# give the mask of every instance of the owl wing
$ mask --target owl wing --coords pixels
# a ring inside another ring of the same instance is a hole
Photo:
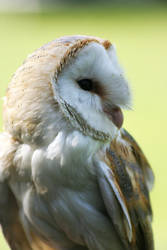
[[[114,141],[110,144],[110,148],[106,150],[106,155],[101,157],[100,163],[95,163],[97,166],[97,171],[98,181],[106,209],[119,236],[124,246],[124,249],[133,250],[154,250],[151,225],[152,215],[149,196],[149,191],[153,183],[154,179],[152,171],[142,151],[136,142],[126,130],[122,130],[120,140]]]
[[[15,145],[15,141],[12,141],[11,137],[6,133],[0,133],[0,229],[2,228],[3,234],[8,244],[12,250],[43,250],[41,249],[49,250],[53,250],[53,248],[48,247],[45,243],[32,232],[29,232],[30,242],[28,239],[20,218],[20,210],[16,199],[14,194],[11,189],[8,180],[9,172],[8,168],[13,169],[13,165],[12,164],[13,160],[13,156],[16,150]],[[17,148],[17,142],[16,145]]]
[[[21,221],[20,222],[20,218],[19,207],[18,206],[15,198],[7,183],[5,182],[1,182],[0,180],[0,225],[2,228],[3,233],[6,240],[11,250],[52,250],[56,249],[51,247],[46,243],[32,231],[28,231],[29,237],[31,239],[28,240],[27,236]]]
[[[12,164],[13,160],[13,156],[16,148],[17,143],[14,142],[11,138],[9,134],[5,133],[0,133],[0,226],[5,237],[8,243],[12,250],[17,250],[22,249],[27,250],[31,250],[31,247],[30,247],[24,232],[23,228],[19,219],[19,209],[15,198],[8,184],[9,169]]]
[[[12,250],[20,250],[18,249],[30,250],[32,249],[29,244],[19,218],[19,210],[14,196],[11,191],[6,182],[0,182],[0,224],[2,228],[3,233],[8,243]]]

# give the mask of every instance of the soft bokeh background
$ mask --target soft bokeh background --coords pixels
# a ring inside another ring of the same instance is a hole
[[[140,4],[137,0],[132,6],[128,1],[123,5],[119,0],[119,5],[106,3],[106,5],[101,6],[99,0],[97,5],[93,0],[91,5],[75,5],[76,0],[67,1],[63,0],[63,5],[56,3],[53,8],[52,4],[55,1],[50,1],[50,8],[45,6],[46,1],[29,1],[28,6],[26,0],[13,0],[12,5],[10,0],[0,0],[0,75],[0,94],[1,98],[5,94],[5,90],[12,75],[27,55],[37,48],[45,43],[58,37],[66,35],[79,34],[93,35],[109,39],[116,44],[119,57],[131,84],[134,95],[134,109],[125,113],[125,121],[124,126],[128,129],[141,145],[149,160],[155,173],[156,179],[154,190],[151,195],[153,207],[154,215],[153,227],[154,231],[156,250],[167,250],[167,217],[166,213],[167,205],[167,167],[166,163],[167,147],[167,58],[167,7],[160,1],[145,1],[145,4]],[[7,250],[8,248],[0,231],[0,250]],[[2,99],[0,102],[0,130],[2,130]]]

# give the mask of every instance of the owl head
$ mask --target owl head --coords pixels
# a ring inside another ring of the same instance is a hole
[[[60,130],[64,130],[67,133],[74,130],[78,130],[84,135],[103,142],[107,141],[115,137],[122,125],[123,121],[123,115],[121,109],[130,107],[131,97],[129,86],[117,59],[115,48],[108,40],[104,40],[96,37],[80,36],[72,36],[70,37],[63,37],[53,41],[41,47],[28,57],[20,68],[16,72],[12,79],[7,92],[4,105],[4,113],[5,129],[12,134],[13,137],[20,141],[35,144],[48,142],[53,139]]]

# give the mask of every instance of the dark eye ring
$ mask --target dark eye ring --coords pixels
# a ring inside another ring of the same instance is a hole
[[[90,91],[93,90],[94,86],[94,84],[92,80],[90,79],[80,79],[82,80],[78,80],[77,82],[80,87],[81,88],[86,91]]]

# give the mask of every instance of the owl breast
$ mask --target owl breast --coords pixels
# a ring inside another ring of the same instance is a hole
[[[93,233],[95,238],[100,238],[100,233],[102,225],[109,242],[112,234],[114,238],[113,228],[109,221],[105,215],[105,208],[100,194],[93,163],[93,159],[96,155],[97,151],[101,150],[101,144],[98,142],[86,137],[76,130],[72,134],[66,135],[61,131],[57,136],[47,147],[34,150],[29,149],[29,156],[24,144],[16,156],[17,163],[20,164],[18,174],[15,180],[11,181],[11,185],[13,190],[20,199],[22,219],[26,231],[32,231],[43,238],[49,240],[51,247],[62,249],[77,244],[84,245],[89,233]],[[28,164],[25,159],[29,160],[30,169]],[[104,241],[106,245],[108,241]]]

